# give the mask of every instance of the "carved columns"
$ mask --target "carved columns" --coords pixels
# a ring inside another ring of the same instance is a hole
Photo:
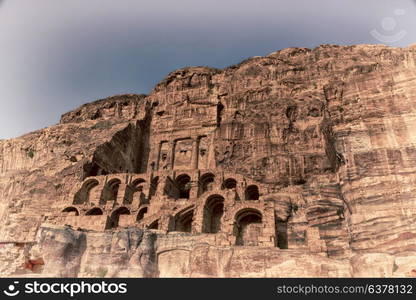
[[[160,165],[161,155],[162,146],[163,142],[161,140],[158,144],[157,156],[156,157],[155,169],[156,171],[159,170]]]
[[[195,137],[193,140],[192,152],[191,163],[191,169],[196,170],[194,169],[198,169],[198,165],[199,149],[200,139],[199,137]]]
[[[170,141],[169,144],[170,147],[169,147],[171,151],[170,156],[170,169],[172,170],[174,168],[175,152],[176,144],[176,140],[172,140],[174,141]]]

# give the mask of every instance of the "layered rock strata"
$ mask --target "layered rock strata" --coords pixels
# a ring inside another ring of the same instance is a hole
[[[205,67],[189,67],[172,72],[147,95],[121,95],[90,103],[62,116],[59,124],[13,139],[0,141],[0,255],[2,276],[148,277],[265,277],[416,276],[416,166],[416,47],[394,48],[377,45],[340,46],[324,45],[314,49],[289,48],[261,57],[254,57],[222,70]],[[112,262],[105,268],[99,265],[103,259]]]

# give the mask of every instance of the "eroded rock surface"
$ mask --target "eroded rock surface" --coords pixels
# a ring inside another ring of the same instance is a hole
[[[416,47],[394,48],[377,45],[340,46],[324,45],[314,49],[292,48],[281,50],[264,57],[255,57],[221,70],[205,67],[189,67],[172,72],[154,88],[150,95],[123,95],[92,102],[62,116],[60,124],[13,139],[0,141],[0,244],[1,276],[31,276],[132,277],[263,277],[416,276],[416,133]]]

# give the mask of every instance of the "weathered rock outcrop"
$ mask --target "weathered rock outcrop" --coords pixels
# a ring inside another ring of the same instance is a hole
[[[221,70],[205,67],[191,67],[172,72],[154,88],[150,95],[121,95],[90,103],[62,116],[60,124],[13,139],[0,141],[0,254],[2,275],[93,276],[277,277],[282,276],[416,276],[416,136],[413,132],[416,128],[416,47],[394,48],[378,45],[338,46],[324,45],[314,49],[291,48],[275,52],[265,57],[255,57]],[[136,201],[135,194],[139,189],[139,176],[146,183],[140,186],[140,199]],[[221,201],[223,213],[216,220],[214,215]],[[103,259],[111,262],[104,271],[98,262]],[[89,216],[93,208],[99,208],[102,216]],[[124,191],[112,194],[117,180],[117,191]]]
[[[69,228],[45,227],[40,230],[39,243],[31,248],[25,265],[15,266],[13,270],[13,276],[84,277],[225,277],[375,277],[411,277],[416,275],[414,268],[416,258],[413,252],[403,253],[397,257],[384,253],[371,253],[354,255],[351,260],[345,259],[339,260],[297,250],[281,250],[276,248],[262,247],[254,249],[248,246],[232,247],[216,247],[212,236],[181,233],[168,233],[149,230],[131,229],[103,233],[74,231]],[[14,251],[10,251],[8,257],[2,257],[8,261],[2,269],[7,275],[13,265],[11,258]]]

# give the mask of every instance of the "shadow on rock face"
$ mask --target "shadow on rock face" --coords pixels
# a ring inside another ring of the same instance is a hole
[[[76,231],[69,227],[61,228],[42,227],[39,237],[37,245],[31,249],[31,258],[41,260],[44,264],[42,271],[42,275],[46,277],[96,277],[155,277],[157,273],[155,246],[156,236],[153,232],[144,232],[141,230],[128,230],[101,233]]]
[[[58,277],[77,277],[80,270],[81,260],[86,249],[86,237],[85,233],[73,230],[69,228],[61,229],[55,229],[50,228],[46,229],[41,229],[40,240],[40,252],[45,264],[43,273],[46,274]]]

